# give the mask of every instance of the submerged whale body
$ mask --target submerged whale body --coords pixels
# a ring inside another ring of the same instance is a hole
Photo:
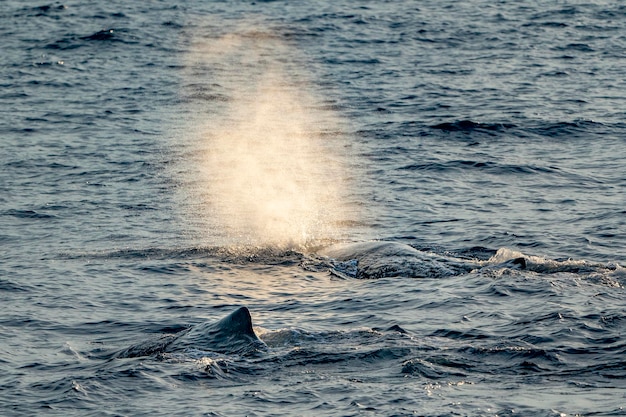
[[[373,241],[369,242],[349,243],[336,244],[321,250],[317,254],[330,258],[333,265],[332,272],[340,276],[345,276],[366,279],[400,276],[418,278],[426,277],[435,278],[456,275],[463,272],[467,272],[467,268],[460,264],[456,264],[449,259],[437,256],[433,254],[417,250],[411,246],[397,242],[381,241]]]
[[[221,353],[236,354],[248,354],[264,348],[265,344],[260,340],[254,331],[249,310],[245,307],[241,307],[217,322],[201,324],[174,334],[162,336],[156,340],[144,342],[119,352],[116,356],[122,358],[140,357],[166,353],[182,352],[192,349]]]

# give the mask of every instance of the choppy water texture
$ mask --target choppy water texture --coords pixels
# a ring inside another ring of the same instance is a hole
[[[625,270],[626,102],[626,7],[619,1],[576,1],[238,2],[189,1],[36,3],[6,0],[0,4],[0,246],[0,411],[5,416],[58,415],[221,415],[623,416],[626,412]]]

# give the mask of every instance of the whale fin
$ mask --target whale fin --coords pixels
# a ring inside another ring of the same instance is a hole
[[[131,358],[165,353],[180,352],[191,349],[229,354],[249,354],[267,347],[257,336],[253,329],[252,320],[248,308],[242,306],[217,322],[200,324],[175,334],[162,336],[157,339],[144,342],[123,350],[114,356],[124,358]]]
[[[189,348],[225,353],[248,353],[258,349],[264,345],[254,332],[250,313],[247,307],[240,307],[232,313],[215,323],[207,323],[196,326],[192,328],[173,343],[169,349],[178,350],[183,350]]]
[[[251,315],[248,308],[244,306],[242,306],[229,315],[228,315],[213,325],[219,328],[229,329],[230,332],[248,336],[253,338],[257,338],[253,328]]]

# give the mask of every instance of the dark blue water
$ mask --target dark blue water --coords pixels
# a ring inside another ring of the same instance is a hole
[[[568,1],[265,2],[94,2],[38,3],[5,0],[0,3],[0,301],[0,414],[8,416],[57,415],[220,415],[623,416],[626,412],[626,270],[626,150],[626,6],[617,1]],[[250,311],[254,334],[241,314],[229,315],[243,305]]]

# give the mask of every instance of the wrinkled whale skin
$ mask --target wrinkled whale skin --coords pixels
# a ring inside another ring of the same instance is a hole
[[[461,271],[456,270],[454,265],[441,258],[429,253],[421,251],[403,243],[387,241],[368,241],[370,242],[347,243],[340,243],[321,249],[318,254],[338,262],[356,261],[356,272],[353,277],[364,279],[403,276],[416,278],[425,277],[442,277],[456,275]]]
[[[342,261],[363,257],[372,254],[376,254],[380,256],[410,256],[420,254],[420,251],[408,245],[396,242],[384,241],[368,241],[366,242],[344,243],[339,243],[320,250],[319,254],[331,258]]]

